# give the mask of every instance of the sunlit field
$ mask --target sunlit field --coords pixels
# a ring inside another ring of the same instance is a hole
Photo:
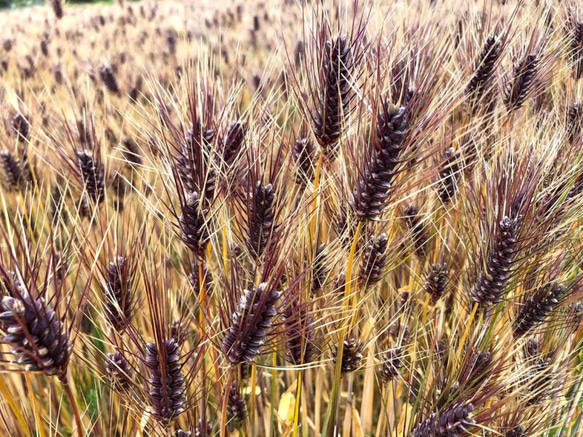
[[[364,1],[122,1],[80,5],[50,0],[44,5],[0,11],[0,370],[0,436],[199,437],[211,436],[578,437],[583,433],[583,7],[577,1],[455,0]]]

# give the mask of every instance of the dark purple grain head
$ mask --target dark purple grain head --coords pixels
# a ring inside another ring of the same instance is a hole
[[[509,111],[517,110],[523,105],[531,90],[532,86],[534,83],[534,79],[539,67],[540,59],[537,54],[530,54],[514,65],[514,76],[512,82],[507,85],[505,91],[504,101]]]
[[[512,266],[514,262],[517,249],[517,239],[520,227],[520,220],[505,217],[499,222],[496,232],[495,241],[487,260],[486,271],[481,274],[471,292],[472,299],[482,306],[489,306],[494,305],[502,301],[507,284],[512,274]]]
[[[189,281],[195,293],[199,295],[201,289],[200,272],[199,268],[198,263],[193,263],[191,272],[189,275]],[[210,290],[212,283],[212,274],[205,264],[203,267],[203,285],[206,289],[206,293],[208,294]]]
[[[312,269],[312,292],[315,292],[321,289],[325,284],[327,278],[330,271],[330,266],[327,260],[326,255],[326,244],[322,243],[318,248],[313,260]]]
[[[216,175],[211,162],[211,153],[212,145],[215,135],[214,130],[210,129],[203,130],[201,123],[197,121],[193,129],[188,129],[182,144],[175,157],[174,165],[182,188],[187,192],[196,192],[202,195],[202,199],[205,209],[211,204],[215,194],[216,184]]]
[[[142,163],[142,158],[140,154],[139,148],[135,141],[125,135],[122,139],[122,145],[123,147],[121,151],[124,159],[129,167],[140,166]]]
[[[10,345],[19,365],[23,366],[26,371],[37,372],[43,372],[48,375],[57,375],[60,379],[65,376],[73,345],[69,341],[69,337],[62,322],[57,316],[56,312],[47,304],[43,298],[33,298],[26,289],[18,284],[18,292],[11,296],[4,296],[0,305],[0,330],[3,334],[2,341]]]
[[[59,19],[63,18],[64,14],[63,3],[62,5],[62,0],[50,0],[50,4],[52,8],[56,18]]]
[[[245,290],[236,310],[232,315],[231,322],[223,341],[223,351],[232,365],[244,362],[250,362],[260,353],[266,337],[271,327],[272,321],[277,313],[277,305],[280,295],[277,291],[270,290],[267,283],[263,283],[249,290]]]
[[[130,363],[127,360],[118,350],[114,354],[108,353],[105,362],[105,367],[109,380],[115,390],[124,391],[129,389],[131,385],[131,381],[132,371]]]
[[[286,357],[292,364],[297,365],[304,364],[312,362],[315,357],[314,332],[314,321],[312,316],[310,316],[306,308],[296,303],[292,303],[283,313],[284,319],[286,326]]]
[[[241,395],[240,390],[236,383],[237,382],[233,382],[229,390],[228,400],[227,407],[227,417],[228,425],[230,432],[233,432],[241,422],[243,422],[247,416],[247,411],[246,404],[244,400]]]
[[[467,404],[457,404],[452,407],[441,412],[432,414],[429,418],[415,426],[411,434],[414,437],[452,437],[466,434],[470,428],[476,423],[470,416],[473,410],[473,405],[469,403]]]
[[[247,206],[248,212],[247,246],[250,252],[255,258],[259,258],[263,253],[267,247],[277,226],[275,223],[275,192],[272,184],[263,185],[259,180],[248,198]]]
[[[236,121],[231,124],[224,139],[223,148],[223,158],[226,163],[231,164],[238,154],[241,149],[244,142],[245,137],[247,128],[245,123],[241,121]]]
[[[205,250],[209,237],[207,226],[203,211],[200,204],[200,199],[197,192],[191,192],[186,198],[183,205],[181,205],[182,210],[182,214],[179,218],[179,223],[182,234],[182,240],[195,256],[201,259],[204,258]]]
[[[344,340],[344,345],[342,353],[342,368],[341,366],[342,373],[347,373],[356,371],[360,366],[363,357],[362,353],[364,348],[364,343],[356,338],[349,338]],[[338,350],[334,349],[332,354],[335,361],[336,361]]]
[[[155,343],[147,343],[144,358],[144,363],[149,372],[148,387],[148,397],[152,408],[151,413],[162,425],[166,426],[186,409],[186,393],[185,378],[182,372],[182,367],[179,344],[173,338],[163,341],[159,348]]]
[[[500,41],[497,41],[495,36],[489,36],[484,45],[479,56],[476,60],[475,65],[474,74],[466,90],[467,93],[479,98],[487,92],[492,83],[494,76],[493,74],[498,60],[502,52],[502,46]]]
[[[105,312],[107,318],[117,332],[121,332],[128,326],[135,311],[135,292],[132,288],[131,281],[131,273],[126,258],[120,255],[114,262],[110,262],[107,269],[106,284],[104,291],[105,300],[104,304]]]
[[[28,120],[21,113],[17,113],[12,119],[11,123],[14,134],[15,134],[20,142],[25,142],[30,140],[30,124]]]
[[[426,277],[425,289],[427,293],[431,295],[433,303],[437,302],[445,293],[447,289],[447,284],[449,272],[446,263],[442,263],[440,264],[432,264],[430,268],[429,272]]]
[[[114,94],[120,94],[120,90],[115,74],[113,70],[110,66],[102,66],[99,71],[99,76],[101,80],[104,84],[108,91]]]
[[[402,348],[395,348],[389,350],[383,354],[382,359],[381,365],[379,369],[379,374],[382,382],[386,384],[391,381],[398,377],[401,369],[403,365],[403,352]]]
[[[505,437],[527,437],[526,431],[520,426],[516,426],[511,430],[506,432]]]
[[[5,150],[0,152],[0,166],[2,170],[5,187],[9,190],[17,190],[21,188],[25,180],[24,174],[19,160],[8,151]]]
[[[525,335],[543,323],[551,312],[560,304],[562,298],[567,292],[567,287],[556,285],[548,285],[542,287],[526,300],[520,309],[513,323],[514,332],[515,336],[521,336]]]
[[[445,160],[439,172],[440,182],[438,190],[438,195],[442,202],[447,203],[453,198],[458,189],[458,181],[461,169],[460,162],[461,157],[455,152],[453,148],[448,148],[445,153]]]
[[[377,116],[376,136],[370,143],[371,150],[369,159],[364,168],[359,171],[358,185],[353,192],[353,209],[360,220],[373,220],[379,217],[386,206],[389,195],[389,191],[401,160],[401,153],[403,152],[408,131],[408,125],[404,107],[392,109],[389,100],[385,98]]]
[[[367,288],[379,282],[383,278],[384,268],[387,262],[387,253],[388,239],[385,233],[377,237],[371,237],[364,248],[363,259],[359,274],[359,279],[365,288]]]
[[[294,162],[297,168],[297,173],[295,179],[296,183],[304,185],[311,182],[314,178],[315,172],[315,160],[317,152],[316,147],[311,139],[307,138],[302,138],[304,139],[297,140],[293,148],[292,154]]]
[[[82,180],[87,197],[96,205],[104,201],[105,194],[104,173],[102,165],[97,161],[93,155],[86,151],[77,152],[77,162],[82,176]]]
[[[427,230],[420,214],[416,206],[409,204],[404,208],[403,214],[412,237],[416,255],[422,259],[426,253],[426,246],[428,241]]]
[[[570,142],[573,144],[575,143],[577,139],[580,139],[583,131],[583,105],[580,103],[575,103],[568,108],[567,121],[567,129]]]
[[[351,77],[353,66],[350,45],[345,35],[325,43],[321,76],[321,88],[318,98],[318,106],[313,116],[313,130],[316,138],[326,156],[331,160],[337,155],[339,139],[342,133],[342,122],[350,110]]]

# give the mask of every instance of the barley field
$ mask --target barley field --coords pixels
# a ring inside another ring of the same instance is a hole
[[[583,431],[583,5],[570,0],[326,0],[124,1],[79,5],[60,0],[47,0],[45,5],[0,11],[0,436],[197,437],[213,436],[580,437]]]

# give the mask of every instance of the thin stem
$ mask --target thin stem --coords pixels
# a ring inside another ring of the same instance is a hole
[[[295,406],[294,411],[293,437],[297,437],[299,428],[298,423],[299,419],[300,405],[302,385],[303,370],[301,368],[298,372],[296,392]]]
[[[334,432],[336,425],[336,418],[339,402],[339,398],[342,379],[342,365],[344,342],[346,337],[347,329],[343,326],[339,331],[334,376],[330,401],[326,416],[325,427],[325,434],[330,437],[334,437]],[[358,224],[353,240],[347,263],[347,268],[345,284],[343,308],[341,322],[345,319],[349,308],[352,280],[353,263],[357,245],[363,225],[362,220]]]
[[[320,154],[318,160],[314,180],[314,187],[315,201],[314,208],[312,211],[312,216],[310,221],[309,234],[309,240],[308,249],[310,252],[310,259],[314,259],[312,255],[316,253],[317,249],[317,242],[315,236],[315,230],[320,207],[320,184],[323,158],[323,154]]]
[[[83,437],[84,435],[83,425],[82,422],[77,403],[70,387],[67,374],[60,376],[59,378],[62,383],[72,409],[77,429],[77,434],[79,437]]]
[[[256,406],[256,396],[255,392],[257,380],[257,369],[255,365],[251,362],[251,379],[250,383],[251,391],[250,404],[249,415],[248,413],[249,420],[250,434],[254,435],[256,412],[257,411]]]
[[[222,405],[221,413],[220,432],[220,437],[227,437],[228,433],[227,424],[227,410],[228,406],[229,392],[233,376],[234,367],[231,366],[228,371],[226,384],[224,385]]]

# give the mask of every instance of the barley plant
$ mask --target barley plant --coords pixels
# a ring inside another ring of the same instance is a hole
[[[0,436],[245,436],[574,437],[583,435],[583,10],[579,1],[482,0],[164,1],[145,0],[81,6],[54,0],[43,5],[0,13],[0,205]]]

